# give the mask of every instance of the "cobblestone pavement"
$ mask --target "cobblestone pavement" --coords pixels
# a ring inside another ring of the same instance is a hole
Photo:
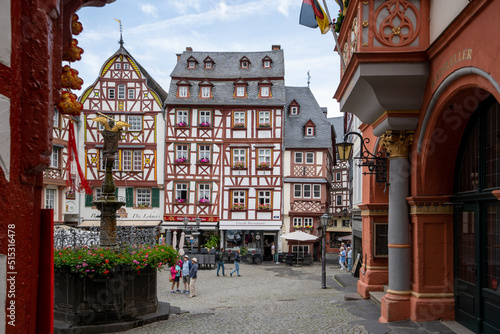
[[[234,269],[234,264],[226,264],[226,276],[216,276],[216,270],[199,270],[198,275],[196,297],[190,298],[185,294],[171,293],[167,270],[158,274],[158,299],[179,307],[188,313],[171,315],[169,320],[155,323],[124,332],[127,333],[269,333],[369,333],[361,326],[348,323],[360,319],[343,308],[336,307],[336,303],[343,299],[343,293],[332,288],[321,289],[321,265],[317,263],[302,267],[292,267],[281,264],[277,265],[266,261],[260,265],[240,264],[241,277],[229,276],[230,270]]]
[[[400,334],[413,333],[423,334],[434,333],[465,333],[469,331],[453,331],[450,326],[440,322],[416,323],[407,321],[385,324],[378,323],[381,307],[368,300],[343,301],[345,295],[356,291],[354,278],[339,269],[331,259],[327,263],[327,289],[321,289],[321,262],[316,262],[309,266],[300,267],[266,262],[260,265],[240,264],[240,277],[229,277],[229,272],[234,268],[234,264],[226,264],[226,276],[217,277],[215,269],[198,271],[197,296],[190,299],[187,294],[170,293],[169,271],[165,270],[158,274],[158,299],[181,308],[185,313],[171,315],[169,320],[158,322],[124,332],[129,334],[136,333],[146,334],[161,333],[192,333],[196,334],[207,333],[279,333],[368,333],[375,334],[396,333]],[[182,291],[182,281],[180,287]]]

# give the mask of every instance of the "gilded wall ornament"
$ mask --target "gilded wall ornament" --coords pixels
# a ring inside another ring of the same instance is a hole
[[[389,155],[389,159],[401,157],[408,157],[408,148],[412,145],[414,137],[413,131],[388,131],[380,137],[380,141],[379,145],[385,148]]]
[[[420,27],[420,13],[417,7],[412,2],[405,0],[390,0],[385,2],[377,8],[375,14],[376,22],[380,22],[374,30],[376,39],[382,44],[386,46],[406,46],[412,43],[417,38]]]

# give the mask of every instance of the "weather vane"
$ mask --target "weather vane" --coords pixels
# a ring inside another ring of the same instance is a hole
[[[120,27],[120,38],[119,43],[123,48],[124,41],[123,43],[122,34],[122,27],[121,20],[115,18],[115,20],[119,23]]]

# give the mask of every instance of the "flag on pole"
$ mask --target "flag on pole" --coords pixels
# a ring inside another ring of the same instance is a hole
[[[330,23],[328,17],[323,9],[319,4],[318,0],[303,0],[299,20],[299,24],[309,27],[313,28],[317,28],[319,26],[322,34],[326,34],[330,29]]]

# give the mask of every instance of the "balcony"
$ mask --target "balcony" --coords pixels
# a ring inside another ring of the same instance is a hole
[[[342,22],[336,22],[339,27],[339,42],[344,66],[341,66],[341,82],[334,96],[340,103],[341,111],[354,114],[364,123],[374,125],[374,135],[378,136],[389,130],[413,130],[418,122],[418,111],[421,106],[425,86],[429,73],[426,51],[429,45],[429,2],[422,0],[405,0],[373,1],[351,0]]]

